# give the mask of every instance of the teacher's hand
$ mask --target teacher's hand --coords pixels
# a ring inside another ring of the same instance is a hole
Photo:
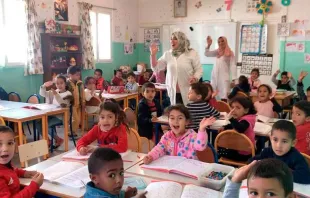
[[[150,51],[151,55],[156,55],[158,51],[158,45],[157,47],[156,43],[152,43],[150,47]]]
[[[213,41],[212,40],[212,39],[209,35],[206,40],[207,40],[207,46],[211,46]]]
[[[194,77],[190,77],[189,82],[191,84],[198,82],[198,79]]]

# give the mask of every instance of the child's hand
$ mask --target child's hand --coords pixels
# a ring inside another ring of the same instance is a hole
[[[280,70],[277,70],[275,73],[275,75],[278,75],[280,72]]]
[[[24,174],[24,178],[30,178],[34,177],[37,173],[37,171],[26,171]]]
[[[245,178],[246,180],[249,171],[256,163],[258,161],[254,160],[253,162],[236,170],[231,180],[232,182],[237,183],[241,183]]]
[[[154,159],[150,156],[148,155],[144,157],[143,162],[143,163],[147,165],[148,164],[150,164],[153,160]]]
[[[41,186],[43,183],[44,177],[42,173],[37,173],[33,176],[32,181],[33,181],[39,185],[37,186]]]
[[[298,79],[299,82],[303,82],[302,81],[308,74],[309,73],[305,71],[301,71],[301,72]]]
[[[288,78],[292,78],[292,73],[290,72],[287,73]]]
[[[151,120],[153,122],[157,121],[159,119],[155,116],[153,116]]]
[[[199,127],[199,131],[205,131],[206,127],[212,125],[216,120],[216,118],[212,117],[208,118],[203,118],[200,123]]]
[[[52,88],[51,90],[54,95],[56,95],[58,93],[55,91],[56,90]]]
[[[79,151],[79,154],[82,155],[87,155],[88,151],[87,147],[81,147]]]
[[[129,198],[133,197],[137,195],[137,188],[133,187],[135,188],[129,187],[128,186],[125,192],[125,198]]]
[[[235,108],[231,110],[229,114],[227,114],[226,119],[228,120],[232,118],[233,117],[233,113],[235,110]]]
[[[137,198],[146,198],[147,191],[146,191],[142,193],[138,195],[137,194]]]

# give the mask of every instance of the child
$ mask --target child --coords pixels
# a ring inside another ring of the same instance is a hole
[[[310,155],[310,138],[309,140],[310,134],[310,102],[306,101],[301,101],[296,103],[295,103],[292,110],[292,119],[297,131],[296,137],[297,141],[295,147],[299,152],[304,153],[308,155]]]
[[[124,82],[122,78],[122,70],[118,69],[120,70],[116,70],[116,73],[112,80],[112,85],[115,86],[124,86]]]
[[[217,94],[217,92],[214,92],[212,87],[210,83],[204,83],[208,90],[208,93],[205,100],[213,107],[215,108],[217,104],[217,102],[215,98]]]
[[[156,120],[156,119],[162,115],[162,110],[160,104],[155,98],[156,91],[155,89],[155,85],[150,82],[146,82],[142,87],[142,92],[143,98],[139,101],[138,110],[138,122],[137,120],[139,136],[144,137],[145,137],[151,140],[153,136],[154,128],[152,121]]]
[[[89,101],[93,98],[95,97],[99,99],[100,100],[101,93],[100,92],[98,97],[96,94],[96,82],[95,78],[91,77],[86,77],[84,81],[86,88],[84,90],[85,97],[85,101]],[[86,106],[85,109],[87,113],[94,113],[99,112],[99,107],[93,106]]]
[[[196,151],[202,151],[206,149],[208,136],[206,132],[206,128],[214,123],[216,119],[212,117],[208,118],[203,118],[200,123],[198,133],[197,133],[191,129],[186,129],[186,125],[188,125],[190,120],[190,115],[188,110],[184,105],[178,104],[167,108],[167,112],[169,121],[169,125],[171,130],[165,133],[158,144],[153,148],[143,160],[146,165],[157,159],[165,155],[180,156],[185,157],[189,159],[197,159]]]
[[[79,127],[81,121],[82,113],[80,112],[84,111],[85,107],[85,102],[84,87],[83,83],[80,79],[81,73],[81,69],[77,66],[71,66],[67,69],[67,73],[69,77],[68,82],[69,89],[71,92],[73,96],[73,100],[74,100],[72,107],[72,129],[74,134],[72,135],[75,137],[71,137],[71,135],[68,135],[72,138],[78,137],[77,136],[77,131]]]
[[[14,157],[15,151],[15,134],[12,129],[6,126],[0,126],[0,190],[0,197],[15,197],[30,198],[34,197],[39,188],[43,183],[44,175],[35,171],[27,171],[22,169],[14,168],[11,163],[12,158]],[[29,185],[25,187],[21,190],[20,186],[19,177],[32,178],[32,180]]]
[[[310,184],[310,171],[307,163],[304,157],[300,153],[294,146],[296,142],[296,128],[292,122],[285,120],[279,120],[273,125],[270,138],[271,142],[271,147],[265,149],[258,155],[249,160],[250,162],[254,160],[260,160],[268,158],[275,158],[280,160],[287,164],[287,165],[292,171],[294,182],[304,184]]]
[[[188,100],[193,103],[188,103],[187,105],[187,109],[189,110],[191,117],[191,122],[188,128],[193,129],[196,131],[198,130],[200,121],[204,118],[215,117],[215,118],[219,118],[220,117],[220,113],[206,102],[205,99],[208,94],[208,90],[206,86],[204,84],[200,83],[195,83],[190,85],[190,87],[188,95]]]
[[[139,85],[143,85],[148,82],[149,82],[150,77],[150,73],[147,71],[145,71],[141,77],[140,75],[139,82],[138,81]]]
[[[287,90],[288,91],[292,91],[294,90],[293,87],[296,83],[296,82],[291,73],[289,72],[283,71],[281,74],[281,80],[278,80],[276,79],[278,74],[280,73],[280,70],[277,70],[275,74],[272,77],[272,81],[277,87],[277,89]]]
[[[124,171],[123,163],[121,155],[112,149],[108,148],[97,148],[91,155],[88,161],[88,169],[90,176],[91,182],[87,183],[86,187],[86,191],[84,195],[85,198],[92,198],[96,197],[109,198],[126,198],[133,197],[137,195],[137,189],[129,187],[123,192],[122,188],[124,181]]]
[[[272,90],[270,86],[265,84],[263,84],[258,87],[257,95],[258,93],[258,101],[255,102],[254,105],[258,115],[262,115],[267,117],[272,118],[274,117],[274,112],[280,113],[281,111],[282,113],[282,108],[277,102],[274,98],[271,98]]]
[[[248,79],[248,81],[250,85],[251,90],[255,90],[260,86],[261,82],[258,78],[259,78],[260,75],[259,70],[258,68],[254,68],[253,70],[252,68],[251,75]]]
[[[228,95],[228,99],[231,99],[235,97],[239,91],[243,92],[248,95],[249,95],[249,94],[251,90],[248,80],[245,76],[241,75],[239,78],[239,84],[235,86],[230,94]]]
[[[303,82],[302,82],[304,78],[308,75],[308,72],[302,71],[299,76],[297,86],[297,93],[300,100],[306,100],[310,102],[310,86],[307,88],[306,93],[305,95],[304,91],[304,87]]]
[[[96,89],[98,90],[102,90],[104,89],[103,84],[104,86],[104,78],[102,77],[102,73],[103,73],[101,69],[96,69],[94,73],[94,78],[96,82],[95,81]]]
[[[230,105],[232,109],[230,113],[226,116],[228,120],[229,118],[230,124],[224,126],[224,130],[233,129],[240,133],[244,134],[251,140],[254,145],[255,143],[255,137],[254,128],[256,120],[256,112],[254,108],[254,106],[252,102],[249,98],[241,97],[237,97],[232,100]],[[251,154],[246,152],[237,151],[223,148],[223,150],[221,147],[219,156],[220,155],[227,158],[235,160],[244,161],[248,160],[251,156]]]
[[[105,102],[100,105],[99,118],[99,123],[95,126],[77,142],[77,150],[81,155],[85,155],[89,152],[91,152],[93,147],[89,146],[92,143],[97,140],[100,147],[111,148],[119,152],[126,152],[128,147],[127,142],[127,135],[126,126],[124,122],[125,117],[123,116],[124,112],[121,111],[118,104],[111,102]]]
[[[290,198],[294,198],[293,187],[293,179],[291,171],[286,164],[279,160],[273,159],[265,159],[260,161],[254,161],[250,164],[241,168],[236,170],[233,176],[227,179],[225,189],[223,194],[223,198],[239,198],[239,191],[241,184],[244,179],[247,179],[248,196],[252,198],[253,197],[267,197]]]
[[[66,78],[62,75],[57,75],[55,80],[56,80],[56,89],[55,91],[52,87],[50,91],[46,91],[46,88],[50,88],[55,84],[51,81],[45,82],[40,88],[40,94],[41,96],[46,98],[46,103],[64,107],[69,107],[72,99],[72,95],[70,91],[68,91],[68,87],[66,82]],[[48,116],[48,120],[49,134],[51,135],[52,133],[51,126],[64,123],[62,121],[62,116]],[[54,147],[57,148],[65,141],[56,134],[54,134],[55,143]],[[35,124],[37,124],[37,130],[38,134],[42,134],[42,123],[43,122],[39,121]],[[48,143],[49,145],[51,144],[49,139]]]
[[[130,72],[127,76],[127,84],[125,86],[126,91],[130,93],[137,92],[138,90],[138,84],[136,83],[135,74],[132,72]]]

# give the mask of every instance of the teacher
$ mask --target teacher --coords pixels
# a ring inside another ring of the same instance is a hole
[[[212,40],[210,36],[208,36],[207,39],[207,46],[205,50],[205,56],[210,57],[216,57],[216,62],[213,68],[211,76],[211,84],[214,90],[218,92],[218,96],[223,100],[226,101],[227,99],[228,94],[230,91],[230,82],[236,79],[236,75],[237,71],[235,61],[235,57],[233,52],[228,45],[227,38],[222,36],[218,38],[218,44],[219,48],[213,51],[210,51],[210,47],[212,44]],[[231,73],[231,77],[230,79],[230,75]]]
[[[172,33],[170,42],[171,46],[170,50],[165,52],[157,61],[156,56],[158,51],[158,47],[153,43],[150,48],[151,55],[151,67],[154,72],[157,72],[163,70],[167,70],[166,76],[166,80],[167,92],[170,99],[171,105],[178,103],[182,103],[187,106],[188,100],[188,95],[190,84],[197,82],[202,76],[203,71],[198,53],[194,49],[190,48],[190,43],[188,39],[184,33],[179,31]]]

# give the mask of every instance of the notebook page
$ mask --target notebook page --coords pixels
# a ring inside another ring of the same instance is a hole
[[[122,153],[120,153],[121,157],[123,158],[129,154],[130,152],[131,154],[131,150],[127,150],[126,152]]]
[[[196,179],[197,179],[203,174],[208,171],[209,164],[207,163],[202,162],[197,160],[187,159],[181,162],[181,163],[174,167],[172,172],[176,172],[179,174],[185,173],[183,174],[186,176],[187,176],[191,175],[197,177]]]
[[[32,106],[37,108],[41,110],[49,110],[59,108],[59,106],[58,105],[50,104],[42,103],[40,104],[36,104],[32,105]]]
[[[154,161],[148,165],[142,165],[141,168],[154,169],[163,169],[168,171],[172,169],[174,167],[179,164],[187,158],[182,157],[172,156],[164,156]]]
[[[264,123],[268,123],[271,119],[271,118],[261,115],[257,115],[257,120],[259,120],[263,122]]]
[[[147,191],[146,198],[173,198],[180,198],[182,193],[182,185],[175,182],[170,182],[166,181],[168,182],[156,182],[149,184],[145,191]]]
[[[45,179],[49,181],[53,181],[76,170],[84,166],[84,164],[79,162],[75,162],[61,161],[50,167],[46,169],[42,172],[44,176],[44,180]]]
[[[222,197],[222,193],[221,192],[206,188],[194,185],[186,185],[183,190],[183,192],[181,198],[201,198],[205,197],[216,198],[220,198]]]
[[[83,188],[90,180],[88,169],[88,166],[85,166],[68,174],[62,177],[54,181],[56,182],[70,187],[77,188]]]
[[[266,124],[258,122],[256,122],[254,127],[254,131],[260,133],[265,134],[269,134],[267,133],[271,132],[272,127]]]
[[[68,153],[63,156],[62,155],[62,159],[73,159],[82,160],[86,160],[90,157],[91,153],[87,153],[87,155],[80,155],[78,151],[75,149],[73,151]]]

